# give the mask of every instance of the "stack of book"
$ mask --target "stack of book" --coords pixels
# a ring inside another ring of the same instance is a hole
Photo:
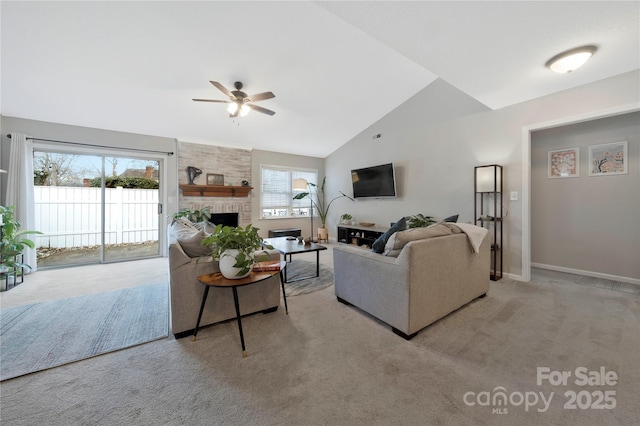
[[[278,260],[268,260],[270,261],[265,261],[255,262],[253,266],[253,271],[255,272],[274,271],[279,271],[280,269],[280,261]]]

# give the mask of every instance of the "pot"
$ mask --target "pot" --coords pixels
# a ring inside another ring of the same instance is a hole
[[[219,266],[220,271],[225,278],[230,279],[240,279],[245,277],[249,275],[251,271],[249,267],[249,271],[242,275],[238,275],[242,268],[235,267],[236,261],[236,257],[240,251],[236,249],[228,249],[220,255]]]
[[[327,242],[328,242],[328,229],[324,227],[320,227],[322,228],[318,228],[318,242],[323,241],[323,240]]]

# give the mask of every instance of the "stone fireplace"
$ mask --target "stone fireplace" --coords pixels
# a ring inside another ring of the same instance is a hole
[[[207,185],[207,174],[218,174],[223,175],[224,185],[240,186],[243,180],[250,181],[251,177],[251,151],[240,149],[208,145],[178,142],[178,178],[179,184],[188,184],[187,167],[192,166],[202,170],[202,174],[194,179],[194,185]],[[206,206],[210,207],[210,212],[219,214],[238,213],[238,226],[245,226],[251,223],[251,193],[246,197],[219,197],[185,196],[180,190],[178,208],[201,209]]]

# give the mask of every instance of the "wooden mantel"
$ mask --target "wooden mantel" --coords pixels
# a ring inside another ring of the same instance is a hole
[[[199,196],[222,197],[247,197],[249,193],[253,188],[249,186],[231,186],[213,185],[179,184],[179,186],[182,191],[184,196]]]

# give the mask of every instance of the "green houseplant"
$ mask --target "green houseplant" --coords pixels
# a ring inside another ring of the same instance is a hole
[[[348,213],[345,213],[340,216],[340,222],[343,224],[350,224],[350,222],[353,217],[352,215]]]
[[[201,245],[211,248],[211,256],[219,261],[220,272],[227,278],[232,279],[238,279],[243,278],[251,272],[252,265],[261,254],[260,249],[263,247],[267,249],[274,249],[269,245],[262,245],[263,238],[258,235],[259,229],[254,227],[250,224],[244,228],[240,227],[231,227],[220,224],[215,227],[213,233],[203,239]],[[267,258],[268,256],[267,252],[261,251]]]
[[[407,217],[407,228],[412,228],[425,227],[430,225],[436,223],[436,220],[431,216],[425,216],[421,214],[411,216]]]
[[[319,186],[313,183],[307,182],[310,187],[315,188],[315,196],[312,196],[312,191],[304,192],[295,195],[292,199],[300,200],[306,197],[310,198],[313,206],[318,213],[322,226],[322,227],[318,229],[318,234],[321,239],[328,239],[328,234],[326,228],[326,221],[331,204],[338,199],[346,197],[352,201],[355,200],[341,191],[339,191],[340,195],[335,197],[327,203],[325,197],[325,190],[326,176],[322,179],[322,184]],[[323,234],[326,238],[321,238]]]
[[[16,206],[0,206],[0,215],[2,218],[2,238],[0,241],[0,273],[12,273],[21,268],[31,269],[30,265],[17,261],[17,257],[27,248],[35,248],[35,243],[24,236],[34,234],[42,234],[40,231],[20,230],[21,225],[19,221],[15,220],[14,212]]]
[[[211,218],[210,210],[210,206],[206,206],[201,209],[192,210],[188,208],[182,209],[172,215],[174,220],[179,219],[183,217],[194,223],[202,222],[207,221]]]

